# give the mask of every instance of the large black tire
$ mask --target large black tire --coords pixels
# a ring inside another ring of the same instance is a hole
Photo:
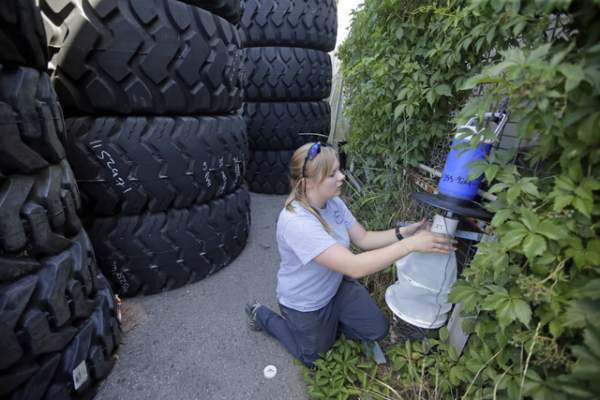
[[[40,12],[34,0],[5,0],[0,2],[0,64],[15,66],[29,66],[44,71],[47,69],[48,57],[46,38]]]
[[[240,0],[180,0],[180,1],[206,9],[226,19],[233,24],[237,24],[239,22],[241,15],[241,7]]]
[[[66,393],[74,392],[72,371],[85,359],[92,379],[102,379],[110,370],[109,365],[112,361],[112,352],[118,343],[120,333],[115,311],[113,295],[104,277],[98,274],[91,245],[83,229],[73,240],[70,247],[60,254],[40,260],[43,266],[37,273],[30,274],[0,287],[0,385],[0,398],[12,392],[12,399],[39,399],[46,393],[46,398],[59,398],[48,395],[47,389],[50,384],[71,387]],[[89,383],[79,388],[80,393],[88,387]],[[80,351],[82,346],[87,348],[85,352]]]
[[[245,100],[250,101],[303,101],[320,100],[329,96],[331,90],[332,68],[330,57],[326,52],[310,49],[283,47],[259,47],[244,49],[244,73],[247,78]]]
[[[30,259],[59,254],[72,245],[72,239],[81,231],[81,224],[77,214],[80,204],[80,198],[75,179],[68,164],[65,159],[61,164],[42,169],[37,175],[11,175],[7,177],[0,177],[0,282],[12,280],[37,268],[37,263]]]
[[[105,277],[100,273],[98,277],[103,286],[98,292],[95,309],[89,318],[79,326],[79,332],[64,350],[51,384],[45,394],[45,399],[70,399],[89,391],[93,385],[104,379],[111,371],[116,360],[116,350],[120,343],[122,334],[118,317],[118,312],[113,293]],[[80,383],[78,388],[74,387],[73,371],[77,368],[86,370],[88,379]],[[28,385],[34,388],[38,386],[34,383]],[[29,398],[23,395],[22,399]]]
[[[48,75],[33,68],[23,67],[12,68],[0,65],[0,174],[27,173],[46,167],[50,164],[60,162],[66,155],[61,141],[64,137],[65,132],[62,111]]]
[[[247,124],[249,145],[252,150],[293,150],[310,141],[322,140],[320,136],[310,135],[300,135],[300,133],[316,133],[329,136],[331,112],[329,104],[323,100],[316,102],[246,102],[243,106],[243,113]]]
[[[119,214],[140,214],[148,211],[157,212],[173,208],[184,208],[196,204],[201,204],[235,190],[243,182],[248,155],[248,147],[245,123],[240,115],[215,117],[138,117],[74,118],[66,120],[69,136],[67,147],[68,158],[72,166],[82,193],[85,211],[95,215],[107,216]]]
[[[252,192],[270,194],[286,194],[290,192],[289,164],[293,151],[252,151],[251,149],[246,178],[249,188]]]
[[[312,48],[324,51],[331,51],[335,47],[337,31],[337,11],[336,0],[305,0],[301,1],[289,0],[242,0],[243,13],[240,23],[240,35],[243,47],[276,46],[282,46]]]
[[[240,108],[242,96],[240,68],[239,36],[234,26],[225,20],[205,10],[173,0],[117,0],[100,2],[88,0],[40,0],[51,51],[52,79],[66,114],[177,115],[224,114]]]
[[[95,247],[99,265],[101,269],[111,281],[117,293],[124,296],[133,296],[139,293],[150,294],[179,287],[201,279],[230,263],[245,248],[250,222],[249,195],[246,188],[242,187],[235,192],[206,204],[185,209],[174,209],[160,213],[94,219],[91,223],[88,230]]]

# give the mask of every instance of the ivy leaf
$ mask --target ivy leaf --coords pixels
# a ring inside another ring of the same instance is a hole
[[[512,217],[513,213],[514,212],[510,209],[503,209],[496,212],[491,222],[492,226],[496,227],[501,226],[504,222]]]
[[[394,119],[398,119],[402,114],[403,113],[405,108],[405,104],[401,103],[395,108],[394,113]]]
[[[549,220],[543,220],[537,227],[536,232],[552,240],[558,241],[568,236],[568,230],[563,226],[555,223]]]
[[[574,182],[580,182],[583,178],[583,171],[580,162],[573,162],[567,169],[569,178]]]
[[[557,337],[561,336],[565,329],[565,325],[564,320],[565,319],[555,318],[549,322],[549,330],[551,334],[555,337]]]
[[[426,94],[426,96],[425,96],[427,101],[430,106],[433,106],[434,100],[434,91],[431,89],[429,89]]]
[[[552,43],[547,43],[536,48],[532,51],[530,53],[528,57],[527,56],[527,61],[530,62],[536,60],[540,60],[544,58],[548,53],[552,45]]]
[[[584,299],[585,300],[577,300],[571,301],[565,313],[565,326],[579,328],[584,327],[587,321],[596,321],[600,320],[600,301]]]
[[[557,52],[551,59],[550,64],[551,67],[555,67],[559,65],[564,59],[566,56],[571,50],[573,46],[569,46],[568,48],[562,51]]]
[[[556,189],[567,192],[571,192],[575,190],[576,186],[575,184],[569,177],[565,176],[558,176],[555,180],[555,185]]]
[[[455,365],[450,369],[449,374],[449,379],[452,384],[452,385],[457,386],[463,381],[467,381],[467,372],[465,368],[459,365]]]
[[[506,253],[502,253],[501,257],[497,257],[493,262],[494,272],[494,282],[500,283],[504,284],[507,283],[508,273],[507,275],[507,270],[509,266],[509,258]]]
[[[500,182],[507,183],[512,185],[516,183],[516,180],[518,173],[515,166],[513,165],[514,166],[509,166],[505,167],[498,173],[498,177],[497,178]]]
[[[564,208],[572,203],[574,199],[574,196],[570,195],[562,194],[558,194],[554,196],[553,210],[556,212],[561,212]]]
[[[590,115],[581,123],[577,132],[578,138],[588,145],[594,145],[600,141],[600,136],[598,133],[600,129],[600,113],[595,113]]]
[[[556,260],[556,256],[550,253],[546,252],[536,259],[536,263],[541,267],[542,266],[549,266],[549,264],[555,264]]]
[[[510,205],[512,205],[519,196],[521,193],[521,189],[520,185],[514,185],[508,190],[507,195],[507,200]]]
[[[439,331],[439,336],[441,341],[445,342],[448,340],[449,334],[447,327],[442,327]]]
[[[524,225],[518,222],[511,222],[507,224],[507,231],[503,235],[501,239],[502,244],[504,245],[506,249],[511,249],[519,245],[525,236],[529,233]]]
[[[488,192],[493,193],[497,193],[501,192],[510,187],[510,185],[505,183],[496,183],[498,184],[494,184],[488,191]]]
[[[565,255],[570,258],[572,258],[578,268],[581,268],[585,266],[587,262],[583,245],[580,238],[573,236],[575,237],[569,236],[564,241],[568,246],[567,250],[565,251]]]
[[[582,179],[580,187],[581,187],[590,192],[600,190],[600,180],[594,178],[586,177]]]
[[[404,31],[402,27],[398,27],[396,30],[395,35],[398,40],[402,40],[402,39],[404,35]]]
[[[528,259],[532,259],[536,256],[543,254],[545,250],[546,252],[547,247],[545,239],[541,236],[536,234],[530,234],[523,240],[523,247],[524,253]]]
[[[480,84],[482,81],[482,75],[476,75],[466,80],[459,89],[462,90],[469,90]]]
[[[455,361],[458,360],[459,356],[458,352],[457,351],[454,346],[449,346],[448,349],[448,354],[451,360]]]
[[[539,223],[539,219],[537,215],[531,211],[531,210],[524,207],[521,207],[520,211],[522,216],[521,220],[530,232],[535,232],[537,228]]]
[[[544,378],[543,380],[536,371],[530,368],[527,372],[526,378],[524,386],[524,394],[531,397],[535,400],[541,400],[546,399],[553,395],[553,392],[546,386]]]
[[[594,300],[600,300],[600,279],[594,279],[578,290],[576,294],[577,298],[588,298]]]
[[[593,208],[593,201],[592,201],[588,199],[583,199],[580,197],[575,197],[573,201],[573,206],[581,213],[587,217],[591,217],[591,215]]]
[[[546,397],[541,398],[541,400],[556,398],[558,391],[567,395],[569,400],[572,399],[580,399],[582,400],[593,399],[597,397],[592,390],[587,388],[588,385],[583,385],[582,382],[578,381],[571,376],[565,376],[563,375],[555,380],[555,381],[551,388],[554,391],[546,393]],[[552,380],[550,380],[551,384]]]
[[[585,75],[581,65],[569,64],[566,63],[559,66],[558,71],[563,74],[566,78],[565,86],[565,90],[568,92],[576,88],[585,77]]]
[[[471,311],[475,308],[480,297],[479,291],[468,284],[464,281],[457,281],[453,286],[449,294],[448,299],[451,303],[456,304],[462,302],[466,310]]]
[[[589,184],[588,186],[582,182],[582,184],[576,188],[574,192],[576,196],[586,201],[592,201],[593,203],[593,196],[592,189]]]
[[[531,310],[528,304],[524,301],[522,299],[506,298],[499,308],[498,308],[496,314],[499,322],[501,326],[505,327],[515,320],[518,319],[525,325],[527,326],[531,318]]]
[[[541,197],[540,196],[537,185],[534,184],[533,181],[528,179],[529,180],[523,180],[523,181],[520,186],[522,191],[531,195],[537,198]]]
[[[473,180],[477,178],[482,175],[486,168],[487,168],[488,164],[485,160],[475,160],[468,163],[468,170],[469,168],[468,178],[469,180]]]
[[[523,31],[527,24],[528,23],[524,20],[520,20],[513,28],[513,35],[516,37]]]
[[[589,322],[584,332],[584,346],[574,346],[573,351],[577,357],[577,361],[573,369],[573,378],[581,380],[596,380],[599,375],[600,377],[600,329]]]
[[[496,316],[501,327],[505,327],[515,320],[518,319],[526,325],[529,323],[531,316],[531,310],[526,302],[519,298],[513,298],[507,293],[496,293],[487,297],[482,303],[481,308],[486,311],[495,311]]]
[[[492,182],[498,173],[500,168],[500,166],[495,164],[490,164],[492,165],[488,165],[484,172],[486,181],[488,182]]]
[[[593,239],[588,242],[585,253],[586,259],[590,265],[596,265],[596,266],[600,265],[600,239]]]
[[[508,301],[509,297],[507,293],[493,293],[484,299],[481,305],[482,310],[489,311],[493,311],[498,310],[503,307],[506,303]]]
[[[435,87],[435,93],[439,95],[440,96],[444,96],[451,97],[452,95],[450,87],[446,84],[442,84]]]
[[[512,307],[514,308],[514,312],[519,320],[527,327],[531,319],[532,313],[531,309],[528,303],[523,300],[519,299],[513,299],[512,302]]]

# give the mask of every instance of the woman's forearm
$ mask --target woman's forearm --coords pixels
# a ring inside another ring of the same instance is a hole
[[[455,250],[454,246],[455,241],[449,236],[428,231],[421,231],[407,238],[384,247],[358,254],[354,254],[347,248],[339,244],[333,245],[317,256],[314,259],[318,264],[344,274],[353,278],[360,278],[379,271],[385,268],[395,261],[414,251],[425,252],[429,252],[448,253]]]
[[[412,251],[407,240],[398,241],[394,234],[394,242],[389,245],[354,255],[354,261],[351,266],[351,270],[348,275],[353,278],[361,278],[384,269],[399,259],[409,254]]]
[[[359,243],[355,243],[359,248],[366,251],[371,250],[378,249],[387,246],[396,242],[398,242],[394,229],[390,229],[383,231],[365,231],[365,232]]]
[[[358,247],[362,249],[367,251],[381,248],[392,244],[398,242],[398,239],[395,232],[395,228],[382,231],[365,231],[365,232],[359,243],[355,243]],[[404,236],[408,236],[404,233],[405,228],[401,226],[400,233]]]
[[[381,248],[365,252],[358,254],[354,254],[346,248],[338,244],[331,247],[316,257],[315,260],[318,264],[325,266],[353,278],[360,278],[379,271],[385,268],[395,261],[403,257],[414,250],[411,245],[409,240],[403,240]]]

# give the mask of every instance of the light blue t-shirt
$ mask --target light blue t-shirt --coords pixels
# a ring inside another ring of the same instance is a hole
[[[328,200],[323,209],[318,209],[321,215],[329,224],[333,231],[331,236],[316,217],[308,211],[298,202],[292,202],[295,212],[291,212],[284,208],[280,213],[277,224],[277,240],[281,261],[278,273],[277,296],[280,303],[289,308],[304,312],[313,311],[324,307],[336,293],[343,275],[316,263],[314,258],[333,245],[338,243],[348,248],[350,243],[348,230],[355,224],[356,220],[343,201],[338,196]]]

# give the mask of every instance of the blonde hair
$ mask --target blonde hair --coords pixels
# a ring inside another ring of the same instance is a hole
[[[306,178],[316,178],[317,182],[321,183],[327,176],[331,174],[338,157],[336,150],[331,147],[322,144],[320,151],[312,160],[306,160],[305,175],[302,177],[303,168],[309,149],[315,143],[311,142],[303,145],[296,150],[293,154],[290,161],[290,173],[291,191],[285,203],[285,208],[291,212],[295,212],[292,202],[297,201],[309,212],[315,216],[323,226],[328,233],[332,234],[332,229],[320,214],[317,209],[311,206],[306,195]]]

